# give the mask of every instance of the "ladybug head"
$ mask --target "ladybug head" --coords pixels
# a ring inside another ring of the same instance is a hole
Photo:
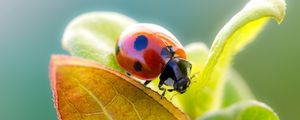
[[[180,93],[184,93],[190,84],[190,79],[188,77],[184,77],[180,79],[174,83],[174,90]]]
[[[189,77],[191,69],[192,66],[190,62],[184,59],[176,58],[175,57],[176,64],[177,62],[178,67],[180,70],[181,75],[176,78],[178,78],[176,82],[174,84],[174,88],[177,92],[182,93],[184,93],[189,86],[190,84],[190,77]]]
[[[191,82],[190,79],[190,75],[191,67],[192,67],[190,62],[184,59],[180,58],[173,58],[171,59],[170,59],[165,68],[160,76],[161,83],[163,83],[166,85],[170,86],[172,85],[174,90],[180,93],[184,93],[189,86]]]

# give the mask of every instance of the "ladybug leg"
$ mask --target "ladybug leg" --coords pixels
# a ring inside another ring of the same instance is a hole
[[[145,81],[144,84],[144,86],[146,86],[152,81]]]
[[[162,90],[163,92],[161,95],[161,100],[163,98],[166,92],[166,89],[162,87],[164,83],[163,82],[162,80],[161,80],[158,85],[159,90]]]
[[[166,89],[164,89],[163,93],[161,95],[161,100],[163,98],[166,92]]]
[[[162,87],[164,83],[161,79],[158,85],[158,88],[161,90],[165,90],[165,88],[162,88]]]
[[[131,76],[131,74],[127,72],[126,73],[127,76]]]

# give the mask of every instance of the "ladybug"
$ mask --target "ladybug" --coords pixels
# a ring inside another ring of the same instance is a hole
[[[145,81],[144,84],[145,86],[153,80],[159,76],[160,80],[158,88],[163,91],[162,98],[167,90],[171,92],[176,91],[180,93],[184,93],[190,84],[190,73],[192,66],[190,62],[186,60],[186,53],[183,47],[173,34],[164,28],[157,25],[144,23],[141,23],[130,26],[123,31],[120,36],[117,43],[116,48],[116,59],[118,63],[127,73],[127,74]],[[169,86],[173,87],[171,89],[167,89],[163,87],[163,85]]]

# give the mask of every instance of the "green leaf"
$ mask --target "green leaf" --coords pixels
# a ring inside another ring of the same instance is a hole
[[[246,45],[250,43],[262,29],[270,18],[274,19],[279,23],[283,20],[285,13],[285,2],[282,0],[251,0],[248,4],[229,21],[221,30],[216,37],[211,48],[209,52],[208,57],[203,68],[200,72],[199,76],[195,78],[195,83],[190,85],[190,88],[186,91],[190,91],[195,92],[190,94],[187,93],[177,96],[182,98],[177,100],[179,104],[184,111],[188,113],[193,120],[197,116],[201,116],[203,113],[221,108],[222,104],[222,100],[225,81],[225,76],[229,71],[231,61],[236,54],[243,49]],[[203,66],[197,65],[193,65],[193,68],[200,68]],[[203,63],[200,61],[196,61],[196,62]],[[207,95],[203,95],[204,92]]]
[[[231,69],[225,76],[225,80],[226,80],[223,92],[222,103],[222,108],[228,107],[229,106],[235,103],[246,101],[253,99],[254,99],[254,96],[247,85],[246,84],[244,80],[235,70]]]
[[[206,84],[213,76],[224,76],[219,74],[221,73],[225,74],[224,70],[226,70],[230,64],[230,62],[235,54],[243,49],[246,45],[250,43],[262,29],[270,18],[274,18],[279,24],[282,21],[285,15],[285,4],[284,0],[251,0],[247,5],[228,22],[221,30],[216,37],[210,50],[208,59],[206,65],[202,74],[201,75],[201,82],[202,86]]]
[[[64,49],[70,52],[73,56],[77,56],[88,59],[93,60],[119,71],[122,71],[118,65],[114,57],[115,47],[116,42],[121,32],[128,26],[136,23],[134,20],[126,16],[117,13],[109,12],[94,12],[92,13],[87,13],[80,16],[71,21],[65,30],[62,41]]]
[[[226,109],[220,110],[214,112],[210,112],[204,115],[203,117],[199,118],[199,120],[279,120],[279,118],[275,112],[269,107],[266,105],[260,102],[254,101],[250,101],[246,102],[235,104]]]

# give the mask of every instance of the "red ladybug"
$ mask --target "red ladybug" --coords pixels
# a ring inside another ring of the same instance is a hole
[[[124,30],[120,36],[116,48],[116,59],[121,67],[126,70],[128,74],[140,79],[145,80],[144,86],[146,85],[152,80],[159,76],[160,80],[159,85],[158,84],[159,89],[164,91],[162,97],[165,93],[166,89],[162,87],[164,85],[173,86],[173,89],[168,89],[170,92],[174,90],[180,93],[184,93],[189,85],[190,83],[190,77],[191,63],[186,60],[186,55],[185,51],[183,47],[174,35],[173,35],[167,30],[157,25],[151,24],[142,23],[131,26]]]

